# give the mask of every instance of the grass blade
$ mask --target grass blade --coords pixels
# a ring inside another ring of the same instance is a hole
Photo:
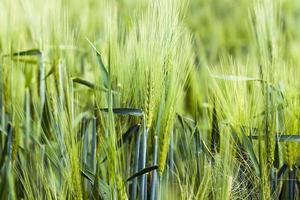
[[[282,142],[300,142],[300,135],[280,135],[282,136],[278,136],[279,141]]]
[[[100,188],[99,193],[100,199],[109,199],[109,198],[111,195],[111,193],[109,185],[108,185],[102,180],[97,179],[99,180],[98,182],[100,183],[99,188]],[[87,167],[83,167],[85,168],[80,169],[81,175],[88,180],[91,184],[92,185],[94,185],[95,176],[92,172],[87,169]]]
[[[106,87],[108,87],[109,74],[104,64],[100,53],[91,41],[87,39],[87,40],[96,53],[98,62],[100,67],[101,75],[103,79],[103,82]]]
[[[93,118],[92,123],[92,137],[91,152],[91,164],[93,171],[95,171],[96,165],[96,153],[97,137],[96,122],[96,118]]]
[[[213,78],[224,80],[235,81],[264,81],[258,78],[248,77],[243,76],[229,75],[212,75]]]
[[[9,142],[9,135],[11,135],[11,133],[10,133],[12,129],[10,126],[11,126],[9,122],[7,129],[7,133],[4,145],[4,148],[2,150],[0,162],[0,172],[2,168],[2,167],[4,164],[8,154],[8,148],[9,146],[7,145],[11,144]]]
[[[134,133],[138,133],[140,126],[140,124],[136,124],[132,126],[123,134],[123,135],[121,139],[119,140],[117,144],[118,148],[119,148],[131,138]]]
[[[252,161],[257,175],[260,174],[259,168],[259,164],[253,148],[253,146],[249,140],[244,134],[245,133],[242,133],[243,137],[242,142],[243,140],[243,145],[244,145],[251,160]]]
[[[154,170],[158,169],[158,165],[154,165],[154,166],[147,167],[141,170],[133,175],[126,180],[129,181],[130,181],[135,178],[141,176]]]
[[[219,152],[220,150],[220,134],[217,115],[215,104],[213,108],[212,118],[212,122],[211,139],[211,152],[214,154]]]
[[[35,65],[39,64],[37,63],[39,62],[35,59],[21,58],[13,58],[12,60],[16,62],[28,64]]]
[[[122,138],[118,141],[117,146],[119,148],[124,144],[132,137],[133,133],[138,133],[140,125],[141,124],[137,124],[135,125],[134,125],[127,130],[126,133],[123,134]],[[106,161],[107,160],[107,156],[105,156],[103,160],[100,162],[102,163]]]
[[[112,111],[115,114],[121,115],[136,116],[141,116],[143,115],[143,111],[139,109],[131,108],[113,108]],[[107,108],[100,108],[100,111],[107,112],[109,112],[109,109]]]
[[[285,164],[283,164],[283,165],[280,169],[277,175],[277,181],[280,181],[282,177],[285,173],[288,168],[289,167]]]
[[[50,111],[48,99],[46,97],[45,103],[43,107],[41,119],[41,126],[43,131],[45,135],[48,140],[52,138],[51,125],[51,111]]]
[[[274,139],[276,139],[280,142],[300,142],[300,135],[278,135],[280,136],[275,136],[276,138]],[[256,140],[259,138],[257,135],[252,135],[254,136],[247,136],[250,138]]]
[[[95,89],[95,85],[92,83],[86,80],[76,77],[71,79],[74,81],[72,82],[78,83],[82,85],[86,86],[92,89]]]
[[[242,132],[241,131],[242,137],[242,143],[238,142],[238,145],[242,145],[245,149],[249,157],[253,164],[256,174],[258,175],[260,174],[259,165],[258,161],[253,148],[253,144],[252,144],[247,136]],[[237,135],[237,134],[234,128],[232,126],[232,135],[236,141],[239,141]]]
[[[8,159],[11,160],[12,154],[12,149],[13,151],[12,147],[13,143],[12,145],[13,141],[13,128],[11,123],[8,123],[7,128],[7,151]]]
[[[274,160],[273,165],[277,170],[279,167],[280,162],[279,149],[279,142],[280,141],[276,140],[275,145],[274,156]]]
[[[16,52],[11,55],[15,56],[40,56],[42,54],[40,50],[38,49],[32,49],[28,50],[19,52]]]

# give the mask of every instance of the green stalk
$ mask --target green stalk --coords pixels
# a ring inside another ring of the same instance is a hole
[[[44,57],[42,52],[38,57],[39,59],[39,93],[41,101],[41,107],[45,106],[44,105],[45,99],[45,70]]]
[[[150,199],[153,200],[157,199],[157,193],[156,195],[157,187],[157,181],[158,177],[157,170],[154,170],[153,173],[151,185],[151,190]],[[157,165],[158,149],[158,136],[155,136],[154,141],[154,148],[153,165]]]
[[[25,109],[25,147],[28,148],[30,136],[31,128],[31,119],[30,102],[30,95],[29,90],[30,89],[26,88],[25,95],[25,104],[24,102],[25,106],[24,105]]]
[[[133,174],[138,172],[139,170],[139,156],[140,146],[140,142],[141,134],[138,133],[137,136],[135,152],[134,163],[134,172]],[[137,187],[137,178],[134,178],[132,183],[130,197],[131,200],[135,200],[136,199]]]
[[[61,110],[63,110],[64,100],[64,95],[63,80],[63,66],[61,61],[59,61],[58,68],[58,77],[59,81],[58,79],[59,83],[58,82],[59,86],[58,85],[59,92],[59,101],[60,105],[59,106]]]
[[[96,169],[96,151],[97,147],[96,146],[97,142],[97,138],[96,133],[97,135],[96,124],[96,119],[95,116],[92,120],[92,138],[91,153],[91,166],[93,170],[94,173]]]
[[[82,120],[82,126],[81,124],[82,128],[81,126],[82,130],[82,133],[80,134],[84,135],[84,140],[83,155],[83,160],[84,164],[87,164],[88,160],[88,155],[89,139],[89,133],[87,123],[88,125],[87,120],[88,119],[84,118]]]
[[[147,147],[147,143],[148,129],[146,127],[146,123],[145,125],[146,120],[145,119],[144,121],[144,130],[142,134],[141,144],[140,149],[139,164],[139,170],[141,170],[145,168],[146,166],[146,159]],[[146,175],[142,175],[139,179],[140,189],[139,198],[140,200],[144,200],[146,198],[145,195],[146,179]],[[144,120],[145,118],[145,116],[144,115]]]
[[[3,74],[2,63],[0,63],[0,107],[1,123],[0,125],[3,129],[5,122],[4,118],[5,119],[4,107],[3,102],[4,104],[3,99]]]
[[[296,171],[294,168],[293,170],[289,170],[289,176],[288,174],[289,179],[288,184],[288,200],[295,200],[296,186]]]

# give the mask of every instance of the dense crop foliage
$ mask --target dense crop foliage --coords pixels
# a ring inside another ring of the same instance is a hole
[[[171,199],[281,199],[296,200],[300,195],[300,45],[300,2],[293,0],[188,0],[43,0],[0,0],[0,199]]]

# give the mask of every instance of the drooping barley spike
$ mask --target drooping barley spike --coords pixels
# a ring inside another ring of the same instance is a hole
[[[263,195],[263,199],[267,200],[271,200],[270,191],[270,185],[269,176],[265,175],[260,178],[262,178],[261,182],[262,181],[263,192],[262,197]],[[264,170],[264,174],[269,174],[269,170],[266,168],[262,169]]]
[[[275,103],[273,102],[276,95],[276,92],[272,90],[273,89],[269,86],[267,86],[267,89],[266,94],[268,99],[267,101],[267,105],[265,106],[268,106],[266,114],[266,126],[265,124],[266,132],[266,145],[267,161],[267,165],[268,167],[272,166],[272,165],[274,161],[275,142],[275,130],[274,123],[273,123],[275,119],[275,112],[276,110],[274,109]]]
[[[72,153],[72,159],[71,163],[72,169],[72,177],[73,193],[74,199],[79,200],[83,199],[82,198],[82,189],[81,178],[80,174],[79,163],[80,163],[77,155],[77,149],[74,149]]]
[[[154,87],[154,80],[152,80],[152,73],[149,69],[147,73],[146,84],[146,90],[145,105],[146,121],[147,119],[146,126],[148,130],[151,127],[153,119],[153,115],[155,104]]]
[[[290,170],[292,170],[295,165],[297,161],[297,156],[298,158],[297,153],[297,147],[295,142],[286,142],[284,145],[284,162],[286,163]]]
[[[12,163],[14,163],[17,157],[17,154],[19,146],[19,132],[17,128],[19,126],[15,125],[17,126],[12,126],[12,156],[11,154],[12,158],[11,156]]]
[[[266,148],[266,152],[268,156],[267,157],[267,166],[271,166],[274,161],[274,157],[275,145],[275,134],[274,134],[275,132],[271,130],[270,129],[267,133]]]
[[[6,114],[10,113],[10,109],[11,103],[10,98],[10,94],[9,90],[10,92],[9,77],[8,68],[4,66],[3,66],[2,70],[3,69],[2,73],[3,77],[3,102],[5,114]]]
[[[120,175],[118,175],[117,178],[117,185],[118,199],[125,200],[129,199],[128,198],[127,194],[126,193],[126,188],[124,184],[124,182]]]
[[[170,140],[170,136],[173,124],[174,113],[174,109],[172,106],[169,108],[169,112],[167,112],[166,119],[163,124],[162,126],[163,126],[161,130],[163,130],[162,131],[159,136],[160,136],[159,143],[160,143],[159,147],[160,151],[159,149],[158,170],[160,176],[161,176],[164,170],[166,163],[167,156]]]

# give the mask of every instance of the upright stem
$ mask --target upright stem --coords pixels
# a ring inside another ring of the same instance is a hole
[[[43,53],[41,53],[41,55],[39,57],[39,93],[41,101],[41,107],[43,108],[45,100],[45,69]]]
[[[31,118],[30,101],[30,95],[28,87],[25,92],[25,101],[24,105],[25,109],[25,147],[28,148],[29,142],[29,136],[31,129],[31,121],[30,123]]]
[[[288,200],[294,200],[295,198],[295,191],[296,193],[295,188],[296,175],[296,171],[294,168],[293,170],[289,170],[289,174],[288,189]]]
[[[139,162],[140,160],[139,170],[141,170],[145,168],[146,164],[146,155],[147,141],[148,129],[146,128],[145,117],[144,118],[144,130],[142,134],[142,137],[140,149],[140,153]],[[139,198],[140,200],[144,200],[145,198],[145,191],[146,179],[146,175],[142,175],[139,179],[140,187],[140,191]]]
[[[151,186],[151,194],[150,199],[153,200],[158,199],[155,197],[157,197],[156,193],[157,187],[156,189],[157,185],[157,170],[154,170],[153,173],[152,181]],[[157,160],[158,144],[158,136],[155,136],[154,151],[153,165],[156,165],[157,164]]]
[[[135,164],[134,169],[134,173],[137,173],[139,168],[139,157],[140,143],[140,139],[141,137],[139,133],[137,136],[137,137],[135,153],[134,166]],[[132,184],[130,198],[131,200],[135,200],[136,199],[137,187],[137,178],[134,178]]]
[[[91,152],[91,165],[94,172],[96,168],[96,163],[95,159],[96,153],[96,147],[97,141],[96,132],[97,134],[96,125],[96,119],[94,116],[92,124],[92,137]]]

